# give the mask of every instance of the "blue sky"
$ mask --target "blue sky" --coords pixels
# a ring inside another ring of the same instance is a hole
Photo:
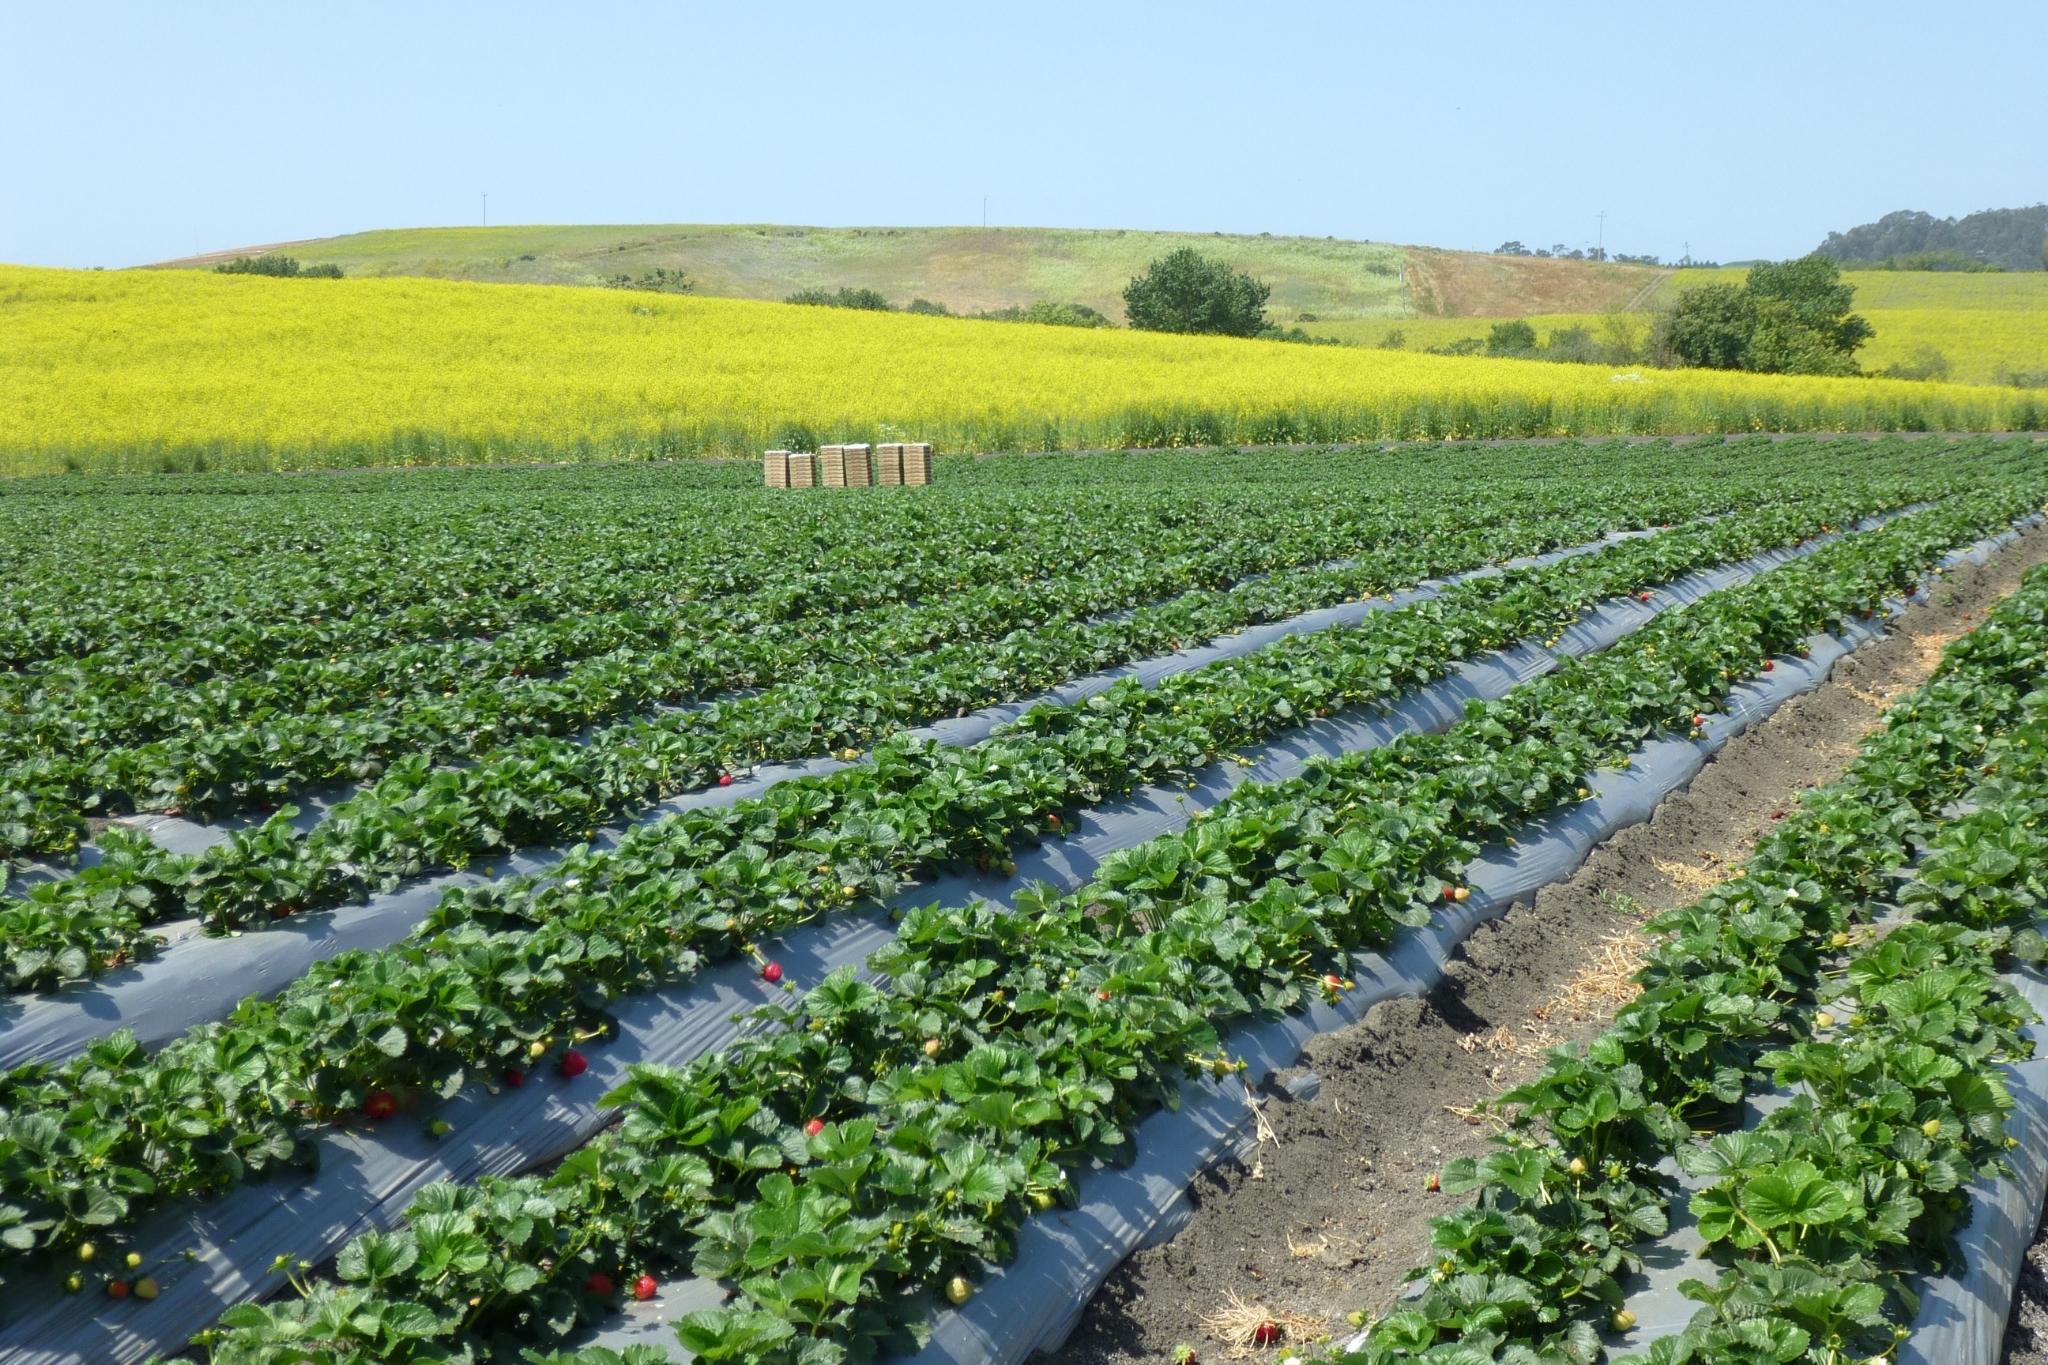
[[[1608,249],[1731,259],[1801,253],[1835,229],[1905,206],[1951,215],[2048,199],[2048,2],[1626,5],[1267,3],[1254,5],[986,4],[105,4],[82,0],[0,0],[0,260],[73,266],[134,264],[205,250],[382,227],[475,223],[487,191],[491,222],[797,222],[813,224],[943,224],[977,222],[985,193],[991,223],[1296,233],[1487,249],[1501,242],[1592,244],[1604,209]]]

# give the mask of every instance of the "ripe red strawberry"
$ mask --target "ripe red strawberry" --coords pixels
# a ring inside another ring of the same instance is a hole
[[[1097,992],[1098,1000],[1105,1002],[1111,1000],[1111,992],[1105,988]]]
[[[564,1053],[558,1064],[558,1069],[563,1076],[572,1079],[584,1073],[588,1068],[588,1059],[579,1051],[571,1049]]]
[[[523,1085],[525,1078],[525,1073],[517,1069],[507,1069],[503,1074],[504,1083],[511,1088],[518,1088]]]
[[[641,1301],[651,1300],[656,1294],[658,1290],[658,1283],[654,1276],[643,1273],[633,1283],[633,1294],[635,1299]]]
[[[363,1114],[374,1121],[390,1120],[397,1113],[399,1106],[396,1096],[388,1090],[378,1089],[370,1093],[363,1102],[361,1108]]]
[[[821,1134],[826,1124],[821,1118],[813,1117],[805,1125],[805,1134],[810,1137],[815,1137]]]
[[[779,963],[771,961],[763,966],[760,974],[762,979],[771,984],[778,984],[783,978],[783,969]]]
[[[106,1289],[108,1296],[115,1299],[125,1299],[131,1290],[127,1281],[118,1279],[108,1281]]]
[[[585,1284],[586,1291],[595,1296],[602,1298],[608,1298],[612,1295],[614,1288],[613,1280],[606,1274],[600,1271],[593,1271],[587,1278]]]
[[[1267,1348],[1280,1344],[1283,1338],[1283,1331],[1277,1322],[1269,1320],[1259,1323],[1254,1329],[1252,1335],[1252,1346],[1260,1348]]]
[[[1774,661],[1768,659],[1763,662],[1762,669],[1766,672],[1773,671],[1775,666]]]
[[[729,772],[723,772],[718,779],[718,785],[721,787],[729,787],[734,781],[733,775]]]
[[[1707,717],[1703,714],[1695,713],[1692,718],[1692,724],[1695,726],[1702,726],[1707,722]]]

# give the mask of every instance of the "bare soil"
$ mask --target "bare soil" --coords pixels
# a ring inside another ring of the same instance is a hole
[[[2048,1365],[2048,1218],[2044,1218],[2036,1239],[2023,1259],[2017,1292],[2004,1337],[2004,1365]]]
[[[1521,317],[1553,313],[1596,313],[1626,310],[1641,303],[1671,272],[1643,266],[1410,248],[1405,267],[1412,302],[1416,315],[1447,317]]]
[[[1801,791],[1837,778],[1893,699],[1927,679],[1947,644],[2014,588],[2025,569],[2048,560],[2048,530],[2036,530],[1985,567],[1956,570],[1889,635],[1842,660],[1822,689],[1794,700],[1722,751],[1686,790],[1666,798],[1651,821],[1617,834],[1574,874],[1471,936],[1428,997],[1387,1002],[1355,1026],[1314,1040],[1301,1067],[1320,1078],[1314,1099],[1290,1100],[1279,1075],[1263,1108],[1273,1134],[1248,1161],[1219,1165],[1196,1182],[1193,1219],[1176,1239],[1133,1256],[1110,1276],[1055,1359],[1061,1365],[1106,1365],[1170,1359],[1185,1344],[1202,1360],[1275,1356],[1321,1332],[1343,1335],[1350,1313],[1381,1311],[1402,1293],[1407,1269],[1426,1259],[1430,1219],[1457,1206],[1451,1197],[1424,1192],[1425,1178],[1451,1158],[1484,1154],[1491,1129],[1470,1107],[1536,1072],[1544,1047],[1590,1039],[1626,998],[1643,917],[1685,904],[1737,868],[1758,837]],[[2029,1354],[2012,1354],[2014,1365],[2048,1365],[2048,1245],[2036,1245],[2030,1296],[2022,1294]],[[1232,1345],[1218,1314],[1232,1293],[1288,1326],[1289,1339],[1265,1350]]]

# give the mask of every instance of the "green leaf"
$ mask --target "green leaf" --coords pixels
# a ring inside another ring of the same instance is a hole
[[[1823,1177],[1811,1163],[1799,1159],[1785,1163],[1771,1172],[1751,1178],[1741,1189],[1739,1203],[1752,1220],[1765,1229],[1788,1225],[1809,1226],[1833,1222],[1849,1214],[1850,1201],[1839,1186]]]

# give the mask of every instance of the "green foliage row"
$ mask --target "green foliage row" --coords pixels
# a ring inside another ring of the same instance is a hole
[[[688,1270],[729,1283],[736,1302],[683,1320],[682,1343],[706,1361],[835,1362],[909,1344],[940,1300],[969,1298],[978,1265],[1007,1256],[1020,1222],[1071,1197],[1077,1173],[1125,1153],[1137,1123],[1194,1076],[1229,1073],[1228,1027],[1343,992],[1345,955],[1431,917],[1480,842],[1579,798],[1587,772],[1628,754],[1645,734],[1675,728],[1811,631],[1870,606],[1925,570],[1942,548],[2011,514],[2012,501],[1993,498],[1909,518],[1671,614],[1614,649],[1478,708],[1444,736],[1409,736],[1373,754],[1321,763],[1291,783],[1247,787],[1185,832],[1130,851],[1073,897],[1026,897],[1014,913],[983,905],[913,911],[871,965],[887,985],[836,972],[727,1052],[678,1070],[642,1065],[610,1100],[626,1121],[550,1174],[425,1191],[406,1226],[354,1242],[337,1263],[338,1279],[303,1282],[303,1297],[235,1310],[204,1342],[218,1363],[283,1361],[309,1349],[335,1359],[425,1360],[453,1351],[552,1350],[610,1306],[588,1276]],[[429,1252],[454,1234],[475,1251],[458,1265]],[[418,1333],[388,1333],[388,1314],[404,1313]]]

